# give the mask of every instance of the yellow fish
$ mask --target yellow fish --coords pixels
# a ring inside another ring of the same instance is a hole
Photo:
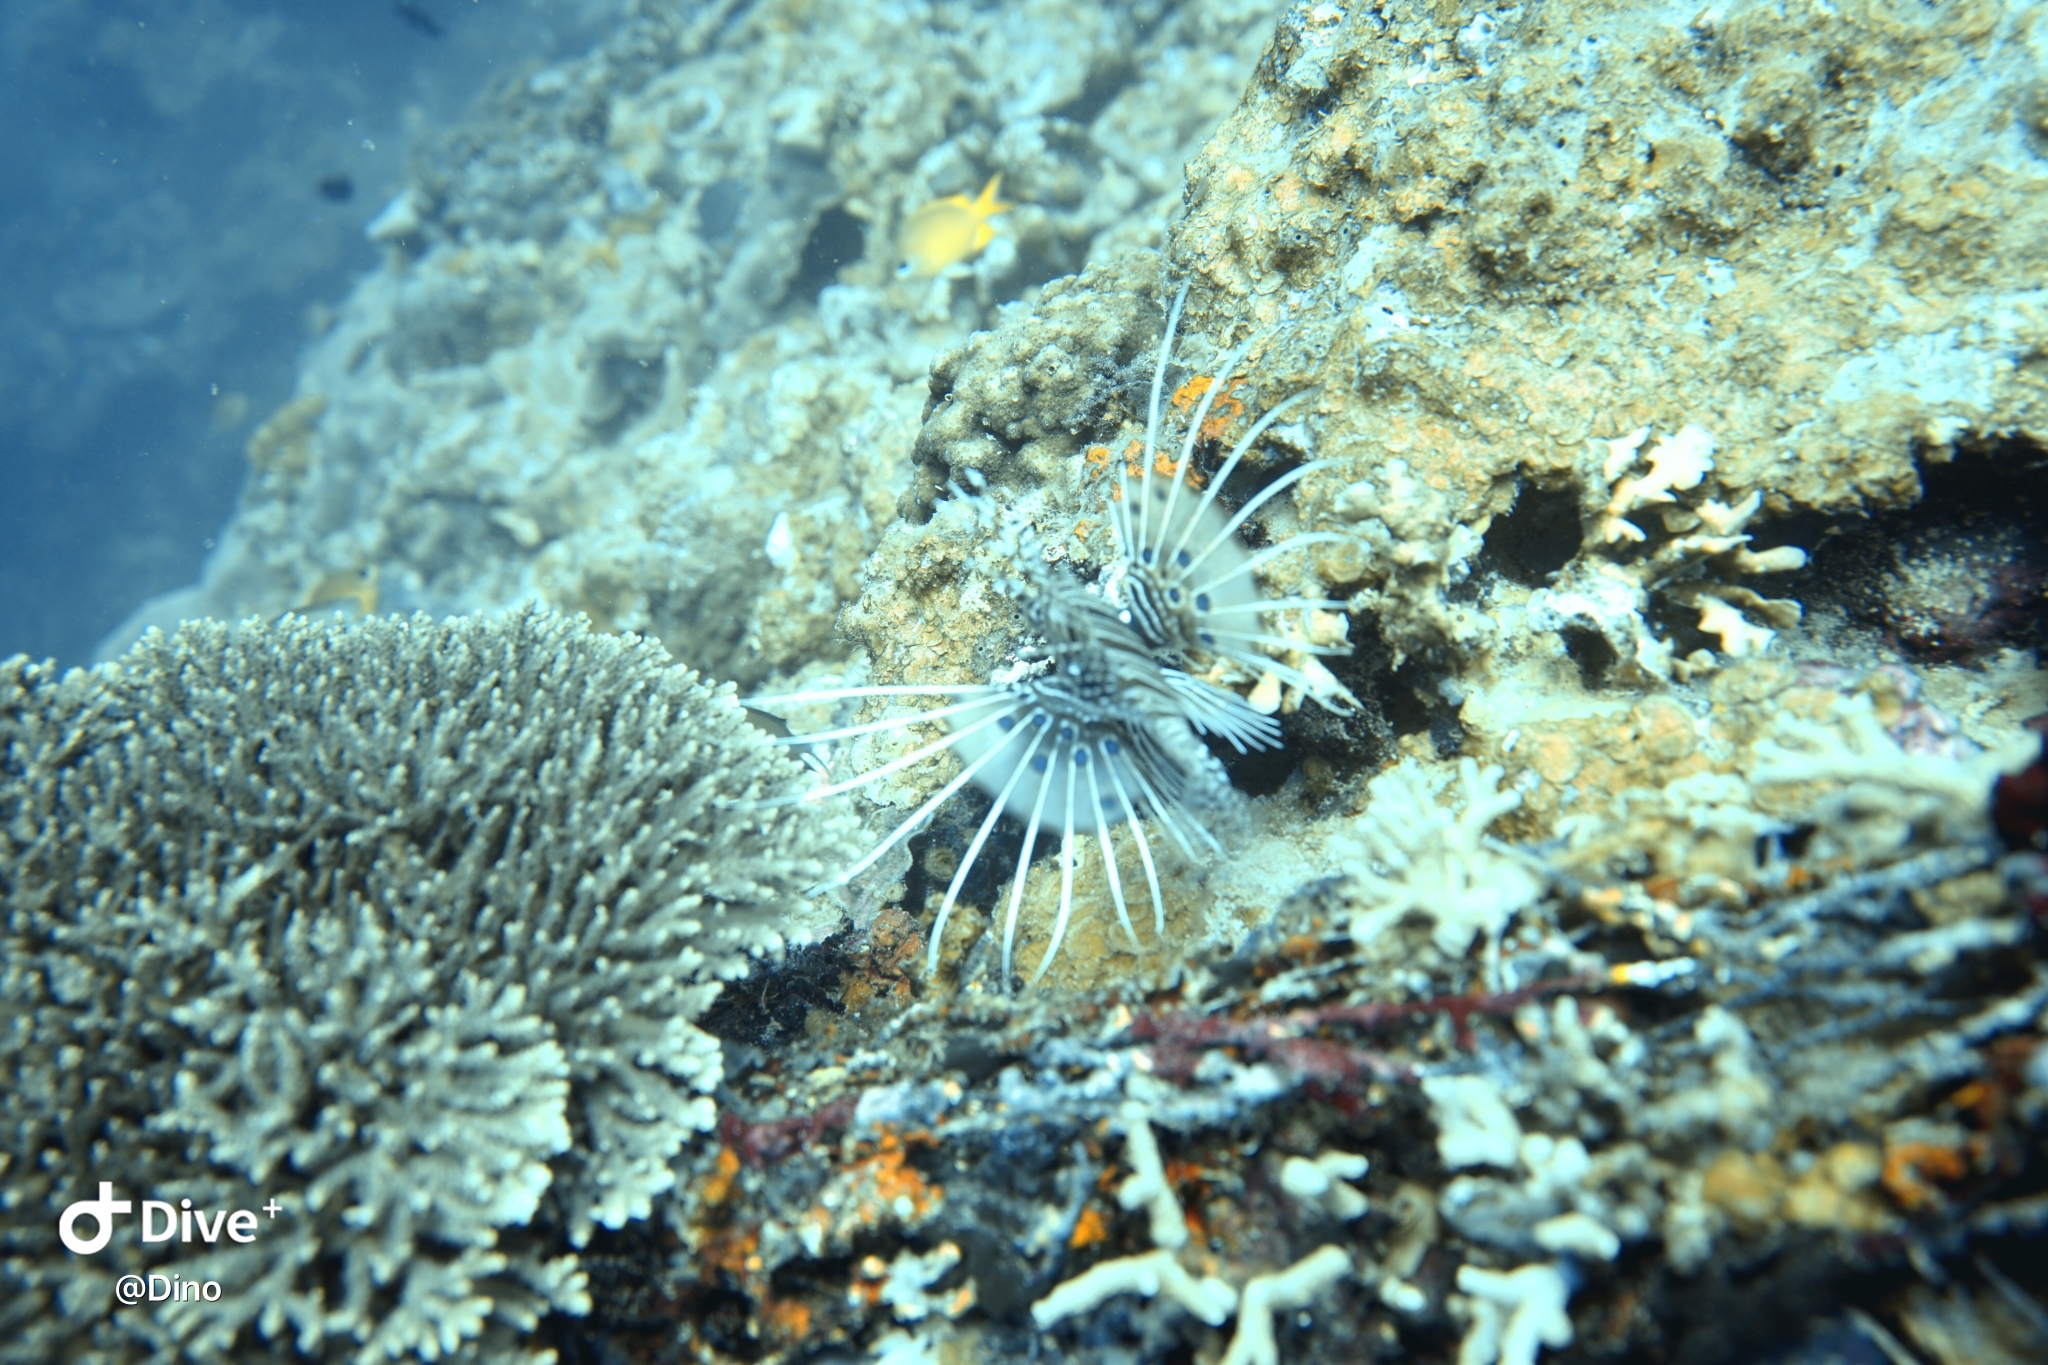
[[[368,568],[330,571],[316,583],[296,610],[304,612],[326,607],[338,607],[344,604],[353,604],[363,616],[375,615],[378,601],[378,568],[372,566]]]
[[[904,222],[898,240],[905,275],[931,278],[979,253],[996,235],[989,219],[1012,208],[1013,204],[996,200],[1001,178],[1000,172],[991,178],[973,201],[958,193],[931,202],[914,211]]]

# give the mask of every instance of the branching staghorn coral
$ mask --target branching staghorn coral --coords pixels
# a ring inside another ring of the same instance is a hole
[[[1107,1260],[1062,1283],[1030,1307],[1034,1322],[1042,1330],[1090,1310],[1121,1293],[1169,1299],[1209,1326],[1220,1326],[1235,1315],[1238,1325],[1222,1358],[1224,1365],[1276,1365],[1275,1313],[1307,1307],[1338,1282],[1355,1277],[1379,1285],[1383,1301],[1409,1312],[1427,1306],[1417,1289],[1370,1266],[1359,1272],[1348,1251],[1326,1243],[1282,1270],[1248,1277],[1241,1292],[1215,1276],[1195,1278],[1177,1258],[1189,1237],[1184,1211],[1168,1185],[1146,1105],[1128,1100],[1119,1112],[1133,1173],[1119,1186],[1118,1201],[1127,1211],[1145,1207],[1154,1251]],[[1321,1175],[1361,1176],[1365,1167],[1361,1158],[1333,1153],[1305,1166]],[[1363,1212],[1361,1196],[1342,1186],[1360,1207],[1341,1201],[1335,1215],[1347,1220]]]
[[[721,988],[801,924],[798,890],[845,855],[848,828],[829,812],[732,812],[721,799],[769,796],[805,781],[804,769],[774,751],[734,703],[644,641],[597,636],[584,623],[529,610],[496,620],[188,625],[91,674],[16,661],[0,665],[0,888],[8,907],[0,990],[11,1024],[0,1040],[11,1088],[0,1139],[17,1217],[6,1233],[8,1359],[272,1358],[287,1351],[312,1360],[545,1360],[526,1340],[543,1314],[589,1307],[573,1245],[648,1212],[684,1142],[712,1123],[719,1044],[692,1024]],[[143,1247],[128,1226],[94,1259],[56,1246],[56,1214],[104,1180],[128,1199],[189,1200],[200,1210],[281,1204],[254,1243]],[[115,1273],[169,1268],[223,1285],[218,1301],[109,1306]]]
[[[1351,937],[1366,943],[1412,913],[1433,920],[1432,941],[1446,956],[1462,956],[1477,936],[1495,940],[1514,914],[1538,900],[1544,884],[1534,870],[1487,837],[1486,830],[1500,816],[1520,806],[1520,794],[1498,790],[1502,769],[1465,758],[1459,764],[1457,805],[1439,805],[1437,788],[1412,762],[1399,765],[1371,781],[1367,808],[1338,850],[1349,876],[1345,893],[1353,905]]]
[[[1772,735],[1753,746],[1758,761],[1748,776],[1754,788],[1792,789],[1776,797],[1779,804],[1789,804],[1817,827],[1815,857],[1847,857],[1855,866],[1866,866],[1907,850],[1917,840],[1965,842],[1988,835],[1992,786],[2001,773],[2023,767],[2032,752],[2031,738],[2019,733],[1998,749],[1960,754],[1908,750],[1884,725],[1868,692],[1838,698],[1824,718],[1809,720],[1781,714]]]
[[[1720,640],[1723,660],[1763,653],[1777,633],[1798,624],[1802,607],[1789,599],[1770,599],[1735,581],[1739,576],[1794,571],[1807,563],[1804,551],[1788,546],[1752,551],[1747,528],[1763,505],[1757,490],[1730,504],[1693,494],[1714,470],[1715,439],[1704,428],[1690,423],[1642,451],[1651,429],[1644,427],[1610,440],[1590,442],[1588,483],[1609,489],[1607,501],[1599,507],[1585,549],[1554,586],[1538,591],[1530,601],[1531,624],[1546,630],[1574,623],[1597,630],[1615,651],[1648,678],[1668,681],[1719,666],[1712,650],[1677,658],[1671,641],[1652,633],[1647,617],[1653,593],[1696,612],[1699,630]],[[1635,518],[1654,513],[1654,536]]]

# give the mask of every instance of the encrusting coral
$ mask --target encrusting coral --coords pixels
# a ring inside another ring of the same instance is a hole
[[[805,923],[799,891],[846,854],[847,826],[829,811],[735,813],[727,799],[774,795],[809,778],[752,727],[730,694],[671,664],[658,644],[594,634],[585,623],[531,609],[493,620],[189,625],[93,671],[65,674],[17,658],[0,666],[0,893],[5,899],[0,1056],[11,1092],[0,1147],[8,1187],[6,1360],[271,1357],[355,1360],[550,1360],[529,1338],[542,1314],[586,1312],[590,1301],[573,1247],[649,1212],[685,1142],[711,1125],[720,1047],[694,1024],[722,987]],[[106,1180],[126,1199],[187,1200],[201,1211],[281,1205],[249,1244],[143,1246],[128,1223],[96,1258],[57,1247],[57,1214]],[[107,1308],[115,1275],[171,1267],[221,1284],[220,1298]]]

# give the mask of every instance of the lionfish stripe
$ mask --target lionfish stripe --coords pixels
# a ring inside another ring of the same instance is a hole
[[[1020,847],[1005,925],[1002,952],[1002,981],[1006,984],[1011,980],[1014,936],[1031,855],[1040,827],[1044,804],[1050,788],[1050,773],[1056,769],[1061,755],[1062,744],[1055,741],[1046,776],[1041,778],[1024,838]]]
[[[969,763],[939,791],[902,822],[866,856],[842,872],[827,885],[844,885],[876,862],[887,851],[968,782],[1003,749],[1004,745],[998,743]],[[997,722],[1005,715],[1013,715],[1020,707],[1014,703],[1009,709],[990,718]],[[963,735],[971,732],[963,730],[957,733]]]
[[[1244,562],[1213,579],[1206,580],[1200,585],[1203,590],[1213,590],[1216,586],[1252,572],[1282,555],[1300,547],[1312,544],[1354,542],[1356,537],[1337,532],[1304,532],[1296,535],[1247,557]],[[1198,557],[1195,563],[1200,563],[1202,557]]]
[[[1215,503],[1220,490],[1257,439],[1291,408],[1312,395],[1314,389],[1305,389],[1284,400],[1266,412],[1234,446],[1229,456],[1211,479],[1195,515],[1189,518],[1179,540],[1162,554],[1162,561],[1184,548],[1202,513]]]
[[[786,746],[810,744],[856,737],[883,730],[904,728],[912,724],[951,716],[999,702],[1008,690],[998,687],[954,688],[955,693],[972,691],[980,694],[968,700],[907,716],[899,716],[832,729],[772,739],[772,743]]]
[[[1316,695],[1319,684],[1305,673],[1270,657],[1248,652],[1229,652],[1226,656],[1243,665],[1272,673],[1287,685],[1299,688],[1311,695]]]
[[[1111,781],[1128,823],[1145,872],[1155,911],[1155,935],[1164,935],[1163,898],[1153,859],[1135,808],[1114,763],[1107,765]]]
[[[1071,917],[1074,868],[1073,807],[1076,784],[1070,763],[1066,769],[1064,825],[1060,850],[1061,894],[1059,911],[1048,945],[1028,984],[1035,985],[1046,973],[1062,941]],[[1028,858],[1028,849],[1019,855]]]
[[[1252,709],[1235,693],[1218,688],[1204,681],[1182,674],[1168,678],[1188,717],[1198,730],[1223,737],[1241,754],[1254,749],[1267,750],[1280,748],[1284,741],[1277,721]]]
[[[1160,401],[1166,372],[1170,362],[1173,342],[1192,280],[1184,280],[1177,293],[1168,317],[1152,382],[1144,451],[1143,480],[1144,500],[1148,506],[1140,511],[1140,518],[1144,518],[1149,510],[1149,477],[1156,453],[1160,413]],[[1125,510],[1126,530],[1141,528],[1147,523],[1140,519],[1136,528],[1130,526],[1129,505],[1122,463],[1120,459],[1117,463],[1120,501]],[[1135,560],[1139,544],[1133,543],[1126,546],[1126,557]],[[1142,541],[1141,530],[1137,540]]]
[[[1180,457],[1174,468],[1173,482],[1168,491],[1160,517],[1159,544],[1154,547],[1162,564],[1166,558],[1165,539],[1172,529],[1172,513],[1192,462],[1194,450],[1199,441],[1202,426],[1217,396],[1225,389],[1228,380],[1242,362],[1254,343],[1254,338],[1248,338],[1227,355],[1218,367],[1216,376],[1205,389],[1187,428]],[[1213,498],[1216,482],[1212,481],[1206,503]]]
[[[1220,547],[1231,540],[1246,520],[1268,501],[1310,473],[1329,467],[1334,462],[1318,460],[1303,464],[1274,480],[1245,503],[1222,529],[1186,566],[1187,576],[1192,575],[1194,566],[1203,562]],[[1306,537],[1298,535],[1281,542],[1275,549],[1306,542]],[[1311,533],[1327,539],[1348,539],[1335,533]]]
[[[1091,804],[1102,852],[1108,882],[1119,922],[1136,950],[1143,951],[1129,917],[1114,853],[1109,826],[1102,818],[1103,800],[1097,770],[1102,764],[1092,759],[1087,765]]]
[[[1216,629],[1208,632],[1218,639],[1227,639],[1265,645],[1310,654],[1332,656],[1345,656],[1352,652],[1349,646],[1324,645],[1266,634]]]
[[[1188,293],[1189,282],[1184,281],[1170,309],[1159,352],[1151,387],[1144,450],[1144,460],[1148,469],[1156,447],[1160,401],[1165,372],[1170,361],[1172,340]],[[1119,558],[1135,561],[1137,554],[1137,521],[1132,512],[1133,501],[1130,497],[1125,462],[1122,458],[1115,459],[1116,492],[1110,509]]]
[[[1222,605],[1206,609],[1204,617],[1213,617],[1236,613],[1303,609],[1329,611],[1349,611],[1349,603],[1341,599],[1277,598]]]
[[[934,923],[928,946],[927,975],[936,974],[944,929],[967,877],[995,825],[1005,810],[1011,793],[1029,766],[1030,760],[1048,733],[1048,726],[1026,725],[1017,727],[1009,739],[995,746],[992,751],[999,752],[1017,737],[1029,731],[1031,741],[1004,784],[957,867]]]
[[[900,696],[955,696],[971,692],[999,690],[984,684],[952,685],[927,684],[928,685],[869,685],[812,690],[786,694],[742,699],[740,705],[759,708],[773,706],[798,705],[857,698]]]
[[[1013,712],[1013,710],[998,711],[960,730],[950,732],[874,769],[830,786],[815,788],[798,796],[779,800],[770,804],[788,804],[796,802],[813,802],[864,786],[876,779],[901,770],[941,750],[948,749],[964,738],[987,728]],[[906,723],[912,723],[915,718],[906,718]]]
[[[1139,766],[1134,764],[1131,771],[1132,778],[1151,815],[1172,837],[1190,861],[1199,861],[1199,857],[1168,811],[1169,803],[1164,801]],[[1184,808],[1180,815],[1200,832],[1210,845],[1220,851],[1220,847]]]

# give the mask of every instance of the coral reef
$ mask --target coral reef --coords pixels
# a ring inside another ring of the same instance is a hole
[[[328,572],[380,567],[387,610],[477,611],[538,599],[612,629],[644,631],[715,676],[752,683],[841,654],[832,628],[898,498],[933,356],[994,319],[998,307],[1095,257],[1155,244],[1178,201],[1184,159],[1228,110],[1270,27],[1272,8],[1233,0],[1079,6],[1060,0],[993,7],[642,2],[609,42],[585,57],[508,77],[472,118],[421,150],[395,217],[378,225],[388,263],[361,281],[308,356],[285,419],[297,439],[252,442],[252,476],[240,510],[197,586],[144,607],[102,649],[116,653],[146,624],[284,610]],[[996,172],[1013,207],[975,259],[930,279],[898,277],[895,241],[905,216],[948,192],[971,194]]]
[[[544,1314],[586,1312],[591,1300],[573,1248],[651,1212],[686,1141],[711,1126],[721,1051],[692,1020],[806,923],[796,892],[845,853],[845,826],[815,812],[768,817],[725,808],[805,780],[746,723],[730,695],[671,665],[659,647],[530,610],[491,621],[196,626],[147,638],[117,663],[60,677],[17,657],[0,671],[0,894],[5,900],[7,1274],[10,1360],[268,1357],[289,1348],[312,1360],[551,1359],[527,1342]],[[282,1206],[246,1245],[210,1244],[174,1265],[225,1290],[217,1299],[106,1309],[114,1280],[199,1248],[143,1245],[127,1227],[93,1260],[56,1246],[57,1213],[105,1182],[130,1199],[183,1200],[203,1210]]]
[[[851,798],[881,856],[840,862],[812,911],[838,931],[696,1022],[721,1040],[717,1133],[676,1146],[647,1218],[592,1230],[579,1347],[641,1361],[1274,1360],[1753,1359],[1836,1343],[1949,1363],[2048,1354],[2033,1239],[2048,1227],[2041,819],[2038,512],[2044,438],[2042,244],[2039,8],[1731,5],[1671,15],[1622,5],[1288,7],[1277,22],[1223,5],[1071,11],[1047,3],[987,10],[848,8],[806,26],[784,5],[647,12],[605,52],[510,86],[493,114],[426,170],[390,224],[392,256],[308,363],[308,401],[275,421],[258,484],[200,598],[269,608],[374,566],[377,602],[482,610],[537,597],[658,635],[696,663],[797,700],[777,722]],[[1212,491],[1259,599],[1300,605],[1212,683],[1276,729],[1285,747],[1214,745],[1219,857],[1157,859],[1160,932],[1139,940],[1110,867],[1156,845],[1100,819],[1043,841],[950,743],[903,699],[1034,676],[1076,621],[1154,607],[1167,578],[1131,580],[1131,477]],[[897,275],[902,216],[1001,176],[1008,208],[977,255]],[[1172,197],[1195,109],[1143,113],[1206,85],[1192,51],[1250,83]],[[881,35],[929,77],[910,94],[826,50]],[[1069,66],[1031,65],[1060,33]]]

